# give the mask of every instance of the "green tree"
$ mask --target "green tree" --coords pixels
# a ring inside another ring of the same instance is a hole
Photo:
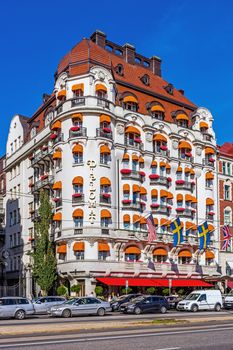
[[[101,286],[96,286],[95,289],[96,296],[102,296],[103,294],[103,287]]]
[[[49,238],[49,231],[51,222],[52,214],[52,209],[47,192],[41,190],[40,197],[40,202],[39,213],[40,219],[35,225],[35,243],[34,252],[32,253],[33,261],[33,267],[32,272],[35,279],[37,283],[40,287],[43,292],[47,294],[52,287],[53,287],[54,283],[57,278],[56,271],[56,258],[54,254],[53,246]]]
[[[68,290],[63,284],[59,286],[56,291],[57,291],[57,295],[62,296],[67,296],[68,294]]]

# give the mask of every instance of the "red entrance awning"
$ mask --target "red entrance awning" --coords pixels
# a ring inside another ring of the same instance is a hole
[[[141,278],[124,278],[110,277],[107,277],[103,278],[95,278],[100,282],[110,286],[124,286],[126,285],[126,281],[128,281],[128,286],[143,286],[164,287],[169,287],[169,279],[163,279]],[[212,284],[210,284],[201,280],[197,279],[171,279],[171,287],[212,287]]]
[[[233,289],[233,281],[227,281],[227,287]]]

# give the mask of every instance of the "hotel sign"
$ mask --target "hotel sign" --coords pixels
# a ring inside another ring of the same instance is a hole
[[[96,178],[94,174],[94,170],[96,167],[96,162],[93,160],[88,160],[87,162],[87,166],[88,164],[90,170],[89,177],[89,193],[88,208],[90,208],[89,215],[89,220],[91,224],[95,224],[94,223],[96,219],[96,215],[93,209],[94,208],[96,208],[96,189],[95,184]]]

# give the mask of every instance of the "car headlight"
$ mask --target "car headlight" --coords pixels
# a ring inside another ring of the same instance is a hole
[[[190,303],[191,302],[186,302],[186,305],[189,305]]]

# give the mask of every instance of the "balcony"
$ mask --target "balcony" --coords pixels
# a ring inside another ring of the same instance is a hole
[[[152,213],[163,214],[167,214],[165,215],[169,214],[169,210],[167,206],[168,205],[153,204],[152,203],[151,208]]]
[[[76,98],[71,100],[71,107],[81,106],[85,105],[85,97],[78,97]]]
[[[72,204],[84,204],[84,194],[82,193],[75,193],[77,194],[73,194],[72,197]]]
[[[62,133],[58,133],[60,134],[57,134],[56,138],[52,139],[53,143],[53,145],[55,145],[60,142],[63,142],[64,140],[64,134]],[[54,135],[56,134],[51,134]]]
[[[170,151],[168,150],[156,149],[155,147],[154,152],[156,156],[163,156],[170,157]]]
[[[141,142],[137,142],[132,139],[128,139],[126,136],[125,141],[125,145],[126,147],[130,147],[134,148],[138,150],[144,150],[144,144]]]
[[[203,140],[206,141],[207,141],[211,142],[212,140],[212,136],[206,133],[202,133],[203,137]]]
[[[137,171],[129,169],[123,169],[121,170],[122,178],[123,179],[129,179],[142,181],[142,178],[145,177],[141,175],[140,171]]]
[[[151,174],[150,176],[149,174],[150,181],[150,185],[155,185],[159,184],[164,185],[168,187],[169,184],[168,179],[167,177],[158,175],[156,174]]]
[[[207,212],[206,215],[206,220],[212,222],[214,221],[214,213],[212,212]]]
[[[69,130],[69,138],[85,137],[87,137],[87,128],[85,127],[80,127],[80,129],[76,131]]]
[[[100,194],[100,200],[99,198],[100,204],[106,204],[110,205],[111,203],[111,198],[110,194],[106,193],[107,194]]]
[[[101,230],[101,234],[104,235],[109,235],[109,229],[107,228],[102,228]]]
[[[178,216],[180,217],[184,217],[193,219],[195,214],[195,213],[194,209],[185,208],[181,208],[179,206],[176,210]]]
[[[32,166],[39,162],[44,160],[45,158],[50,159],[53,151],[52,148],[48,147],[47,149],[42,150],[34,155],[34,157],[31,161],[31,164]]]
[[[215,165],[215,159],[211,158],[209,159],[203,159],[202,162],[203,165],[212,167],[213,169]]]
[[[97,98],[97,106],[98,106],[109,109],[110,108],[110,104],[108,100],[100,98]]]
[[[74,235],[79,235],[83,234],[83,228],[75,228],[74,231]]]
[[[122,206],[123,204],[122,210],[140,210],[141,212],[141,203],[139,202],[134,203],[130,200],[122,200]]]
[[[96,137],[106,138],[112,140],[113,138],[112,132],[110,128],[109,131],[105,131],[109,128],[97,128],[96,131]]]
[[[56,209],[62,206],[62,199],[60,198],[53,198],[54,205]]]
[[[39,212],[39,210],[37,209],[35,210],[30,213],[31,215],[31,219],[33,222],[38,221],[40,217]]]
[[[34,187],[33,192],[36,191],[37,191],[41,188],[45,187],[46,186],[51,186],[53,184],[54,180],[54,176],[52,175],[48,175],[45,179],[37,181],[35,183]]]
[[[181,189],[185,190],[189,190],[192,191],[194,187],[195,183],[196,182],[192,182],[183,180],[176,180],[176,190],[181,190]]]

